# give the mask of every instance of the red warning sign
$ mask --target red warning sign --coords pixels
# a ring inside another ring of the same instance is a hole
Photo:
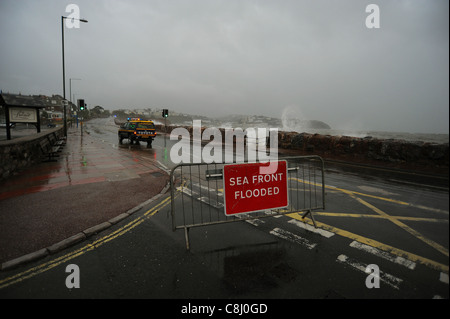
[[[288,186],[287,165],[286,161],[274,161],[276,162],[258,163],[232,164],[224,165],[223,174],[225,215],[232,215],[271,209],[282,208],[288,206]]]

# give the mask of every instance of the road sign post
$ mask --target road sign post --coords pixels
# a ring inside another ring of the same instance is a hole
[[[224,165],[223,171],[224,201],[225,214],[227,216],[258,211],[283,208],[289,206],[288,191],[287,161],[277,161],[275,162],[234,164]],[[276,165],[276,169],[268,173],[260,169],[270,165]]]

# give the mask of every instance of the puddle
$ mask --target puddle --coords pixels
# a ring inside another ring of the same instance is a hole
[[[362,186],[358,186],[358,188],[366,192],[371,193],[375,193],[386,196],[398,195],[398,194],[386,191],[386,190],[379,188],[377,188],[369,186],[364,186],[364,185]]]

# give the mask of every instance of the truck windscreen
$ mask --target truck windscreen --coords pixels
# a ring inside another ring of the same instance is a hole
[[[153,123],[137,123],[137,124],[136,128],[141,129],[155,129],[155,127]]]

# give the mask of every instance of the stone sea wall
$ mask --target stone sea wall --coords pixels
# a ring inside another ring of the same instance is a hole
[[[448,171],[449,161],[449,143],[438,144],[419,141],[413,142],[403,140],[389,139],[380,139],[369,137],[362,138],[346,136],[337,136],[278,131],[278,146],[282,150],[301,155],[318,155],[329,159],[345,161],[351,161],[363,163],[403,167],[444,169],[444,171]],[[182,127],[188,130],[192,137],[192,126],[169,126],[166,128],[162,125],[157,125],[157,129],[162,132],[170,133],[175,127]],[[223,138],[225,137],[224,129],[220,129]],[[202,127],[202,132],[206,128]]]
[[[334,136],[326,135],[289,132],[279,132],[278,137],[279,147],[285,149],[299,150],[305,153],[315,153],[319,155],[335,157],[341,157],[344,159],[356,159],[395,163],[414,163],[448,167],[449,163],[449,143],[438,144],[419,141],[413,142],[403,140],[389,139],[380,139],[368,137],[364,138],[351,137],[347,136]]]
[[[30,166],[34,163],[40,162],[42,158],[42,153],[40,143],[43,139],[47,139],[48,134],[55,134],[59,139],[63,134],[63,127],[59,128],[56,128],[32,135],[3,141],[0,142],[0,180],[4,179],[12,175],[16,171]]]

